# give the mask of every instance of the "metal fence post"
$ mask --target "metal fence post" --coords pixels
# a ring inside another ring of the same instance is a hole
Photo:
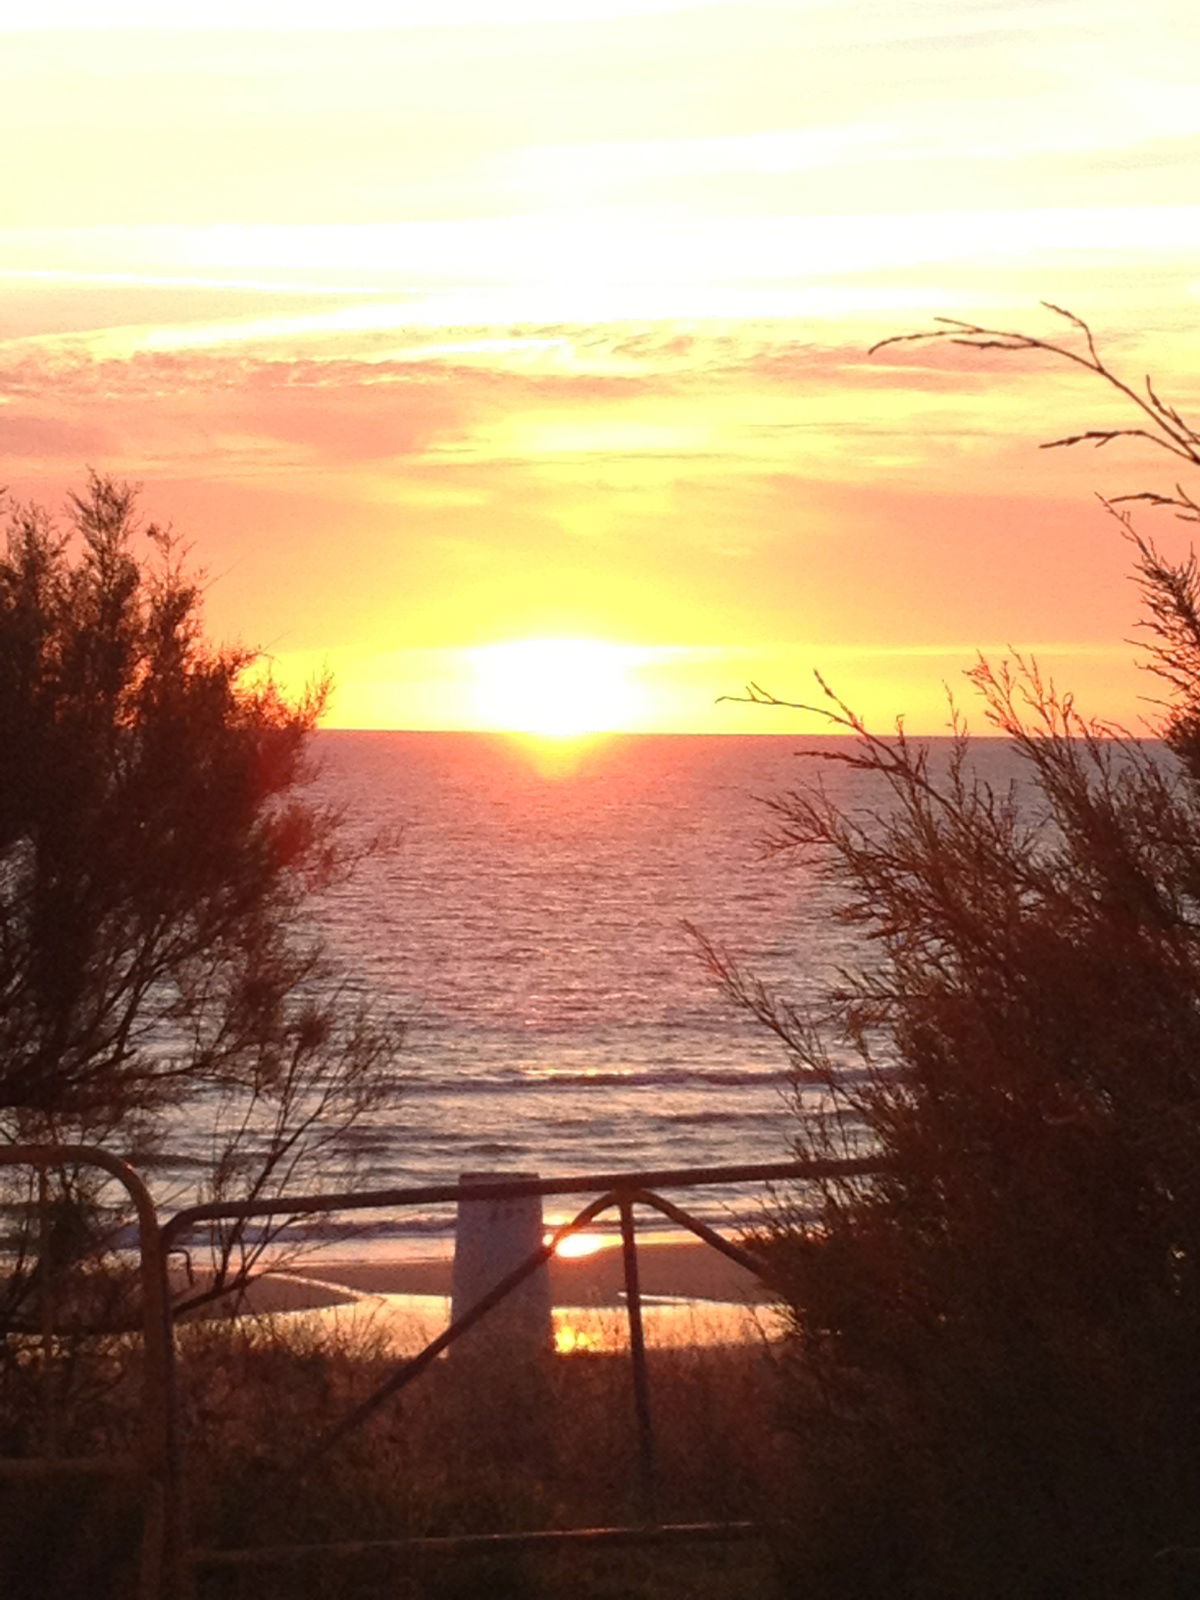
[[[138,1588],[140,1600],[185,1600],[188,1585],[181,1457],[174,1378],[174,1342],[164,1242],[153,1201],[143,1180],[125,1161],[98,1147],[82,1145],[13,1145],[0,1149],[0,1165],[29,1165],[39,1172],[39,1197],[42,1203],[43,1252],[53,1247],[46,1219],[47,1188],[44,1175],[48,1166],[95,1166],[116,1179],[130,1197],[137,1217],[145,1360],[141,1459],[147,1486]],[[43,1264],[49,1276],[50,1260],[44,1253]]]
[[[635,1409],[638,1435],[640,1509],[643,1521],[653,1523],[657,1521],[655,1442],[651,1409],[640,1288],[639,1271],[632,1202],[627,1190],[619,1198],[626,1300],[630,1334],[630,1349]]]

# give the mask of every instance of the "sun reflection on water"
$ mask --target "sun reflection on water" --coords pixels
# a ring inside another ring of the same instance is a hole
[[[528,764],[542,779],[557,780],[571,778],[586,760],[610,735],[602,731],[567,734],[546,734],[535,731],[517,731],[508,732],[505,736],[510,745],[520,750]]]
[[[570,1234],[559,1240],[554,1253],[559,1257],[566,1259],[577,1258],[589,1256],[611,1246],[613,1241],[606,1236],[582,1231]],[[555,1235],[553,1226],[543,1235],[543,1244],[549,1244]]]
[[[612,1348],[611,1342],[607,1341],[598,1329],[588,1329],[556,1316],[554,1330],[554,1353],[561,1355],[600,1353]]]

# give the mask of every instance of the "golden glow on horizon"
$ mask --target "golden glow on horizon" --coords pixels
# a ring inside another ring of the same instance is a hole
[[[820,705],[823,698],[812,671],[819,667],[832,687],[879,731],[889,730],[900,707],[912,733],[945,733],[948,720],[947,685],[955,690],[960,707],[975,724],[977,708],[961,677],[977,653],[969,639],[910,645],[834,644],[828,636],[794,644],[765,641],[747,647],[617,646],[636,682],[635,721],[621,728],[573,735],[507,732],[503,735],[545,779],[570,776],[611,733],[815,734],[828,731],[817,714],[747,704],[738,698],[749,681],[759,682],[782,697]],[[268,672],[287,693],[298,694],[315,681],[331,675],[335,690],[323,725],[330,729],[500,732],[493,722],[483,724],[476,701],[480,651],[459,646],[374,652],[353,648],[280,653],[260,663],[260,676]],[[1096,702],[1113,719],[1139,729],[1146,715],[1144,680],[1122,644],[1095,645],[1029,636],[1012,641],[1062,685],[1091,684]],[[1006,654],[1006,641],[983,638],[978,649],[995,660]],[[1114,554],[1114,586],[1122,574]]]
[[[474,714],[483,726],[501,732],[524,733],[558,739],[628,728],[643,720],[644,705],[638,688],[628,675],[628,651],[620,646],[594,640],[544,638],[487,646],[469,652],[475,677],[471,690]]]

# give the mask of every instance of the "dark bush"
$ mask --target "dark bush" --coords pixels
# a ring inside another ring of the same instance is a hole
[[[797,1355],[792,1420],[806,1443],[789,1556],[798,1592],[835,1597],[1133,1597],[1188,1592],[1189,1549],[1200,1546],[1200,667],[1200,583],[1192,556],[1171,561],[1133,527],[1127,504],[1109,507],[1132,544],[1146,608],[1148,660],[1164,689],[1159,741],[1090,721],[1029,661],[979,662],[969,675],[989,722],[1019,757],[1021,779],[999,789],[979,776],[972,742],[958,721],[948,757],[904,735],[878,736],[826,690],[818,709],[849,741],[833,758],[859,773],[878,799],[865,812],[849,813],[817,778],[775,801],[774,847],[837,884],[844,917],[871,939],[872,958],[808,1010],[782,1002],[713,951],[722,979],[788,1046],[798,1086],[821,1085],[833,1116],[797,1116],[798,1155],[877,1153],[881,1170],[870,1180],[832,1182],[780,1209],[762,1238],[790,1315]],[[1083,348],[957,323],[936,335],[983,348],[1038,350],[1088,367],[1140,407],[1139,428],[1076,435],[1060,444],[1141,434],[1190,467],[1200,466],[1200,436],[1149,386],[1137,392],[1104,364],[1086,327],[1073,318]],[[1193,519],[1198,509],[1184,487],[1154,499]]]

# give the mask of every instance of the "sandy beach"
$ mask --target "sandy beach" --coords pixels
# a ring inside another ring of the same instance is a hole
[[[312,1258],[264,1273],[237,1302],[239,1315],[311,1313],[338,1319],[386,1318],[399,1347],[418,1348],[449,1321],[452,1263],[449,1255],[420,1258]],[[735,1342],[761,1335],[770,1322],[769,1296],[752,1273],[700,1242],[674,1239],[639,1243],[640,1281],[648,1342],[673,1345]],[[614,1240],[588,1255],[550,1260],[549,1271],[556,1347],[562,1352],[621,1348],[626,1337],[623,1264],[619,1242]],[[206,1314],[221,1315],[220,1301]]]
[[[758,1279],[741,1266],[701,1242],[666,1240],[639,1243],[638,1256],[641,1291],[648,1296],[665,1296],[740,1304],[762,1302],[768,1298]],[[375,1261],[320,1259],[301,1269],[306,1277],[363,1294],[449,1295],[453,1262],[449,1256]],[[555,1305],[620,1305],[624,1283],[621,1248],[615,1241],[592,1253],[575,1257],[554,1256],[549,1264],[551,1296]]]

